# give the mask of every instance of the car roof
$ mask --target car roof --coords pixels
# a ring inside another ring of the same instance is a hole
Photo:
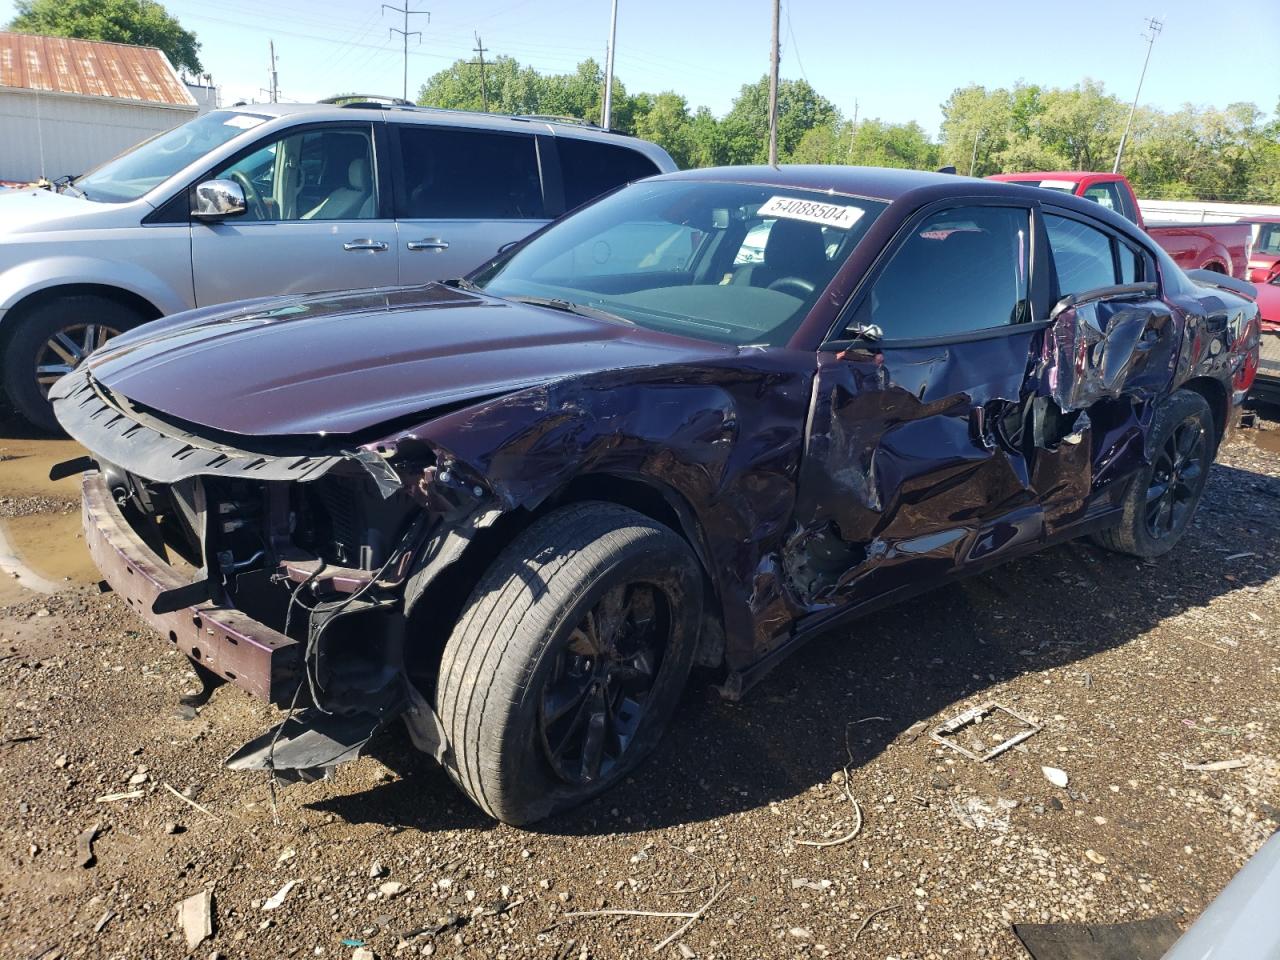
[[[590,123],[566,117],[506,115],[411,105],[397,102],[385,103],[364,100],[346,106],[323,103],[252,103],[220,108],[225,111],[248,113],[281,121],[293,120],[320,121],[351,121],[371,113],[388,122],[413,124],[458,126],[501,132],[537,133],[565,138],[589,140],[625,147],[645,155],[662,171],[674,170],[676,166],[667,153],[657,144],[625,134],[604,130]]]
[[[1073,211],[1101,222],[1148,246],[1150,242],[1132,222],[1095,202],[1066,193],[1027,185],[941,173],[905,169],[830,165],[759,165],[704,168],[680,171],[651,177],[644,181],[671,180],[697,182],[727,182],[824,192],[889,202],[906,211],[951,198],[1015,198],[1022,202],[1036,202]]]

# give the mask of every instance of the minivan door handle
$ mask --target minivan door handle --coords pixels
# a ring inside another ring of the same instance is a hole
[[[385,252],[390,248],[388,242],[368,239],[358,239],[351,241],[345,242],[342,248],[346,251],[364,251]]]
[[[447,250],[450,246],[448,242],[438,238],[428,238],[423,240],[411,241],[407,241],[406,246],[408,250],[413,251],[429,250],[440,251]]]

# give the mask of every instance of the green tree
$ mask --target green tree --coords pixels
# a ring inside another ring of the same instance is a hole
[[[683,168],[693,165],[694,145],[691,128],[692,122],[685,98],[676,93],[668,91],[653,97],[641,94],[632,101],[637,105],[634,131],[637,136],[657,143],[667,151],[678,166]]]
[[[1011,130],[1014,126],[1014,99],[1010,92],[1002,88],[990,91],[978,84],[956,89],[942,106],[943,120],[941,127],[942,162],[955,166],[960,173],[981,176],[1000,171],[996,156],[1008,147]]]
[[[500,56],[485,66],[484,84],[490,112],[517,114],[532,114],[540,112],[540,101],[543,78],[532,67],[523,67],[512,57]],[[459,59],[449,67],[431,76],[420,89],[417,99],[419,105],[478,111],[484,108],[485,97],[482,93],[479,67]]]
[[[769,120],[768,103],[769,82],[766,75],[754,84],[744,85],[723,122],[728,148],[728,163],[761,163],[767,161]],[[780,158],[790,156],[808,130],[840,121],[836,107],[804,80],[781,80],[778,93],[778,150]]]
[[[186,30],[156,0],[17,0],[17,15],[7,28],[12,31],[31,34],[87,39],[156,47],[163,51],[174,66],[198,74],[203,71],[198,54],[200,44],[194,33]]]

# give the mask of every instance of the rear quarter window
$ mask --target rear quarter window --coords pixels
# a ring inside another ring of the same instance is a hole
[[[562,174],[566,209],[572,209],[626,183],[659,173],[658,167],[644,155],[627,147],[568,137],[558,137],[556,141]]]

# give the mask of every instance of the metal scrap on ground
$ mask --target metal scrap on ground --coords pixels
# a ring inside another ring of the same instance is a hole
[[[995,701],[989,701],[964,711],[930,731],[930,738],[936,742],[956,751],[973,760],[983,762],[990,760],[1024,741],[1042,729],[1042,725]],[[954,735],[974,725],[984,722],[987,718],[1000,713],[1006,714],[1026,725],[1024,729],[982,753],[976,752],[963,746],[954,739]]]

